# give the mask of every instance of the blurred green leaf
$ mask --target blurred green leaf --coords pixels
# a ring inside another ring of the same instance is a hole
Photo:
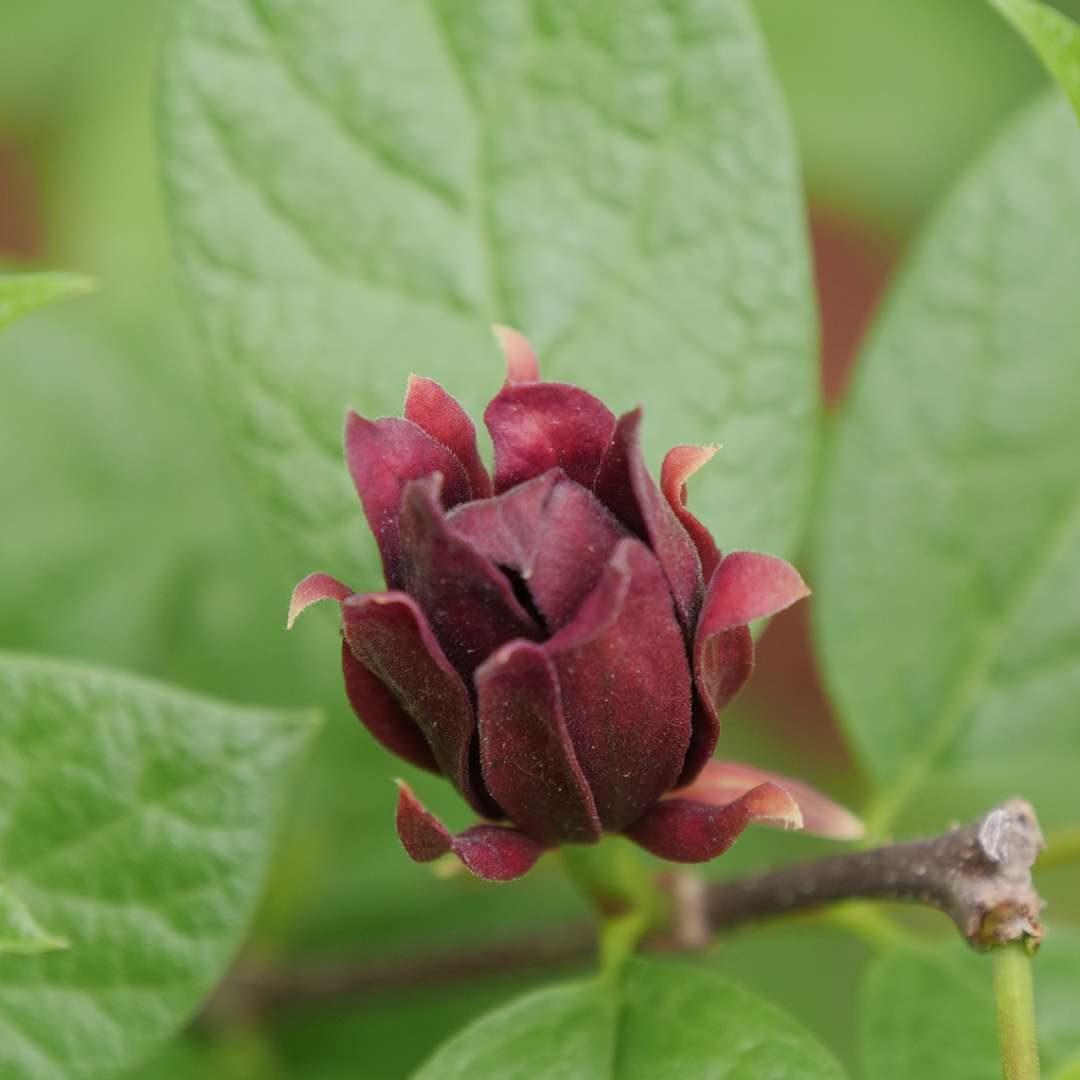
[[[317,693],[324,679],[339,698],[333,657],[320,669],[317,643],[283,631],[290,578],[250,526],[236,479],[221,464],[222,448],[195,380],[187,338],[155,308],[129,318],[102,295],[74,307],[45,312],[8,330],[0,339],[0,499],[15,511],[6,516],[0,559],[5,601],[0,610],[0,646],[28,651],[65,654],[138,671],[208,691],[282,706],[324,701]]]
[[[0,953],[40,953],[66,948],[68,943],[63,939],[51,934],[40,925],[16,894],[0,880]]]
[[[57,662],[5,655],[0,658],[0,788],[6,792],[0,826],[0,871],[37,917],[71,942],[68,951],[6,957],[0,968],[0,1073],[28,1079],[98,1077],[133,1063],[174,1032],[218,978],[241,937],[265,869],[279,807],[294,760],[314,731],[312,718],[221,705],[131,677]]]
[[[1075,110],[1080,117],[1080,26],[1068,17],[1036,0],[990,0],[1027,40],[1060,85],[1072,103]]]
[[[76,274],[43,272],[17,275],[0,274],[0,332],[20,317],[65,297],[88,293],[92,288],[92,282],[87,278]]]
[[[341,457],[341,422],[347,404],[366,414],[397,413],[410,368],[440,378],[475,413],[501,382],[502,364],[486,327],[492,320],[517,325],[534,338],[549,377],[577,380],[621,408],[645,401],[650,455],[675,442],[721,440],[726,450],[692,495],[699,514],[718,525],[722,543],[790,553],[802,532],[815,456],[817,401],[814,318],[798,174],[790,134],[756,29],[740,0],[578,4],[570,1],[485,0],[481,3],[255,0],[223,8],[214,0],[183,0],[167,48],[162,115],[164,170],[176,246],[211,361],[215,395],[268,518],[297,550],[296,573],[325,567],[362,589],[376,583],[375,561]]]
[[[980,160],[931,225],[890,298],[860,362],[854,388],[840,415],[826,471],[817,538],[817,628],[829,682],[861,756],[884,793],[870,817],[880,836],[917,794],[919,826],[978,813],[1000,796],[1029,793],[1047,827],[1076,820],[1074,763],[1080,750],[1075,704],[1080,692],[1080,503],[1076,464],[1080,459],[1080,304],[1080,270],[1075,237],[1080,234],[1080,135],[1064,101],[1057,95],[1025,114]]]
[[[862,989],[859,1017],[859,1037],[866,1076],[876,1080],[910,1080],[915,1077],[947,1077],[951,1080],[981,1080],[1001,1074],[990,960],[953,940],[924,951],[899,950],[880,957],[868,972]],[[1034,961],[1038,1034],[1044,1075],[1050,1080],[1062,1080],[1080,1061],[1080,1029],[1076,1024],[1080,977],[1080,933],[1054,928]]]
[[[604,1076],[626,1080],[692,1076],[698,1080],[758,1080],[766,1076],[795,1080],[842,1078],[844,1073],[834,1059],[791,1019],[764,1000],[706,969],[687,964],[634,960],[627,965],[616,987],[596,979],[533,992],[482,1018],[449,1042],[416,1074],[416,1080],[448,1080],[483,1077],[487,1080],[509,1080],[521,1077],[570,1078]]]
[[[964,0],[820,0],[798,4],[787,0],[753,0],[768,42],[770,55],[791,109],[812,199],[847,217],[860,216],[892,229],[907,230],[936,203],[945,188],[1012,111],[1038,93],[1045,77],[1028,50],[986,4]],[[1080,14],[1080,0],[1060,0],[1057,6]]]

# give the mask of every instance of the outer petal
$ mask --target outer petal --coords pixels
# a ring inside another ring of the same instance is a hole
[[[488,406],[483,417],[493,439],[495,454],[494,491],[501,492],[556,467],[562,468],[569,478],[591,489],[602,457],[610,439],[615,423],[614,415],[595,397],[578,387],[554,382],[518,382],[508,381]]]
[[[574,620],[544,645],[558,673],[568,731],[605,828],[616,832],[634,821],[677,780],[689,742],[691,687],[683,637],[675,617],[666,580],[652,553],[636,538],[621,539],[600,581]]]
[[[594,490],[602,502],[633,532],[646,541],[656,556],[668,581],[681,622],[688,636],[692,633],[703,595],[703,580],[700,560],[695,545],[649,474],[640,447],[641,409],[636,409],[619,418],[596,479]]]
[[[355,713],[375,739],[393,753],[410,763],[438,774],[440,769],[424,733],[404,710],[388,687],[374,674],[354,657],[347,643],[342,642],[342,661],[346,695]]]
[[[416,602],[402,592],[353,596],[342,604],[343,634],[354,658],[378,679],[402,711],[425,737],[440,771],[449,778],[480,814],[491,814],[493,809],[482,793],[474,790],[470,766],[470,748],[476,726],[473,707],[464,683],[443,652]]]
[[[450,450],[410,420],[391,418],[368,421],[350,410],[346,418],[345,445],[346,461],[380,551],[387,585],[395,588],[401,585],[400,544],[398,517],[404,486],[408,481],[437,473],[443,476],[442,498],[444,506],[451,507],[470,498],[472,494],[464,466]]]
[[[530,343],[522,333],[507,326],[493,325],[492,331],[504,355],[507,367],[507,379],[512,382],[531,382],[540,380],[539,361]]]
[[[418,602],[450,662],[466,677],[501,644],[518,637],[539,639],[543,631],[515,597],[509,580],[479,551],[450,529],[439,505],[437,477],[408,482],[403,493],[400,523],[403,589]]]
[[[687,497],[686,480],[716,454],[716,448],[684,445],[672,448],[665,457],[661,470],[661,490],[676,516],[693,542],[698,552],[704,581],[708,583],[720,560],[720,554],[710,532],[686,507]]]
[[[447,516],[448,525],[496,564],[518,574],[549,629],[558,629],[571,619],[598,580],[615,545],[627,532],[589,490],[568,479],[560,470],[554,469],[491,499],[475,501],[457,508]]]
[[[452,835],[441,822],[419,802],[407,784],[398,780],[399,796],[396,814],[397,831],[405,850],[415,862],[430,862],[453,850],[470,872],[488,881],[510,881],[523,875],[534,865],[545,848],[515,829],[486,825],[476,826],[456,836]]]
[[[327,574],[318,572],[309,575],[296,585],[292,593],[287,618],[286,628],[291,629],[299,615],[311,605],[325,599],[331,599],[341,602],[354,593],[348,586]]]
[[[485,784],[510,818],[532,837],[546,844],[596,842],[602,832],[596,808],[567,732],[555,669],[541,647],[525,640],[505,645],[478,669],[475,677],[478,701],[481,765]]]
[[[473,498],[485,498],[492,493],[491,480],[481,460],[477,447],[475,427],[462,406],[435,381],[415,374],[410,376],[404,406],[404,418],[414,423],[453,453],[463,466],[470,485]]]
[[[755,821],[780,827],[799,829],[802,824],[798,806],[783,788],[767,783],[758,786],[726,805],[718,806],[677,798],[665,800],[655,805],[637,822],[624,832],[628,837],[655,855],[674,862],[693,863],[709,861],[726,851],[748,825]]]
[[[694,715],[694,733],[681,781],[683,785],[694,779],[714,751],[719,735],[719,713],[741,688],[751,674],[753,666],[753,645],[746,623],[779,612],[810,593],[797,571],[781,559],[752,552],[733,552],[723,559],[710,581],[695,634],[693,648],[694,679],[699,703]]]
[[[805,830],[809,833],[837,840],[858,840],[865,834],[865,826],[854,814],[804,782],[738,762],[712,759],[708,762],[694,783],[675,792],[674,797],[717,806],[727,805],[762,783],[770,783],[783,788],[792,796],[801,813]]]

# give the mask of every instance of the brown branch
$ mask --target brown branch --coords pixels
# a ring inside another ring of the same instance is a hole
[[[742,923],[856,898],[914,902],[935,907],[951,917],[967,941],[979,949],[1018,940],[1036,943],[1044,934],[1038,919],[1043,905],[1032,884],[1030,869],[1044,842],[1032,807],[1023,800],[1013,798],[974,822],[933,838],[840,855],[769,871],[749,878],[704,885],[684,874],[667,879],[673,902],[672,924],[648,943],[650,948],[666,950],[702,947],[704,927],[715,933]],[[226,978],[200,1018],[213,1026],[283,1008],[316,1005],[326,1000],[405,991],[497,975],[567,967],[585,962],[595,950],[595,925],[583,921],[517,939],[377,961],[318,963],[277,968],[241,963]]]
[[[1044,843],[1033,808],[1025,800],[1012,798],[973,823],[930,839],[892,845],[773,870],[751,878],[711,885],[704,900],[708,922],[714,929],[847,899],[875,899],[913,902],[933,906],[951,917],[969,944],[981,949],[1017,940],[1036,942],[1044,935],[1038,917],[1044,905],[1033,887],[1030,870]]]

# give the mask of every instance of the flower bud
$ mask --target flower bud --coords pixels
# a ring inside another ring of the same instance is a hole
[[[800,799],[810,806],[806,819],[825,833],[848,837],[859,829],[850,815],[803,785],[733,763],[709,763],[719,736],[719,714],[749,677],[754,659],[748,622],[778,612],[809,593],[798,573],[781,559],[750,552],[719,553],[709,532],[687,509],[686,479],[712,456],[711,448],[676,446],[664,459],[659,487],[646,468],[639,441],[641,410],[617,418],[596,397],[573,385],[541,381],[535,353],[520,333],[497,327],[509,376],[483,415],[495,448],[494,475],[489,477],[477,449],[475,428],[462,407],[433,380],[411,377],[402,418],[365,419],[349,412],[345,435],[346,460],[380,551],[387,591],[361,595],[325,574],[310,575],[294,591],[288,622],[316,599],[334,599],[341,605],[345,693],[374,738],[403,759],[447,778],[485,823],[454,836],[400,783],[397,825],[405,849],[419,862],[453,851],[475,875],[507,881],[527,871],[547,847],[597,842],[604,832],[622,833],[657,855],[679,862],[700,862],[721,854],[751,821],[801,828]]]

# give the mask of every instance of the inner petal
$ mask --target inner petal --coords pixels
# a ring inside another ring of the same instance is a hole
[[[553,469],[496,497],[461,505],[446,517],[449,528],[485,555],[506,574],[525,609],[535,611],[549,633],[567,625],[596,584],[617,542],[629,533],[589,490],[567,477],[560,469]]]

